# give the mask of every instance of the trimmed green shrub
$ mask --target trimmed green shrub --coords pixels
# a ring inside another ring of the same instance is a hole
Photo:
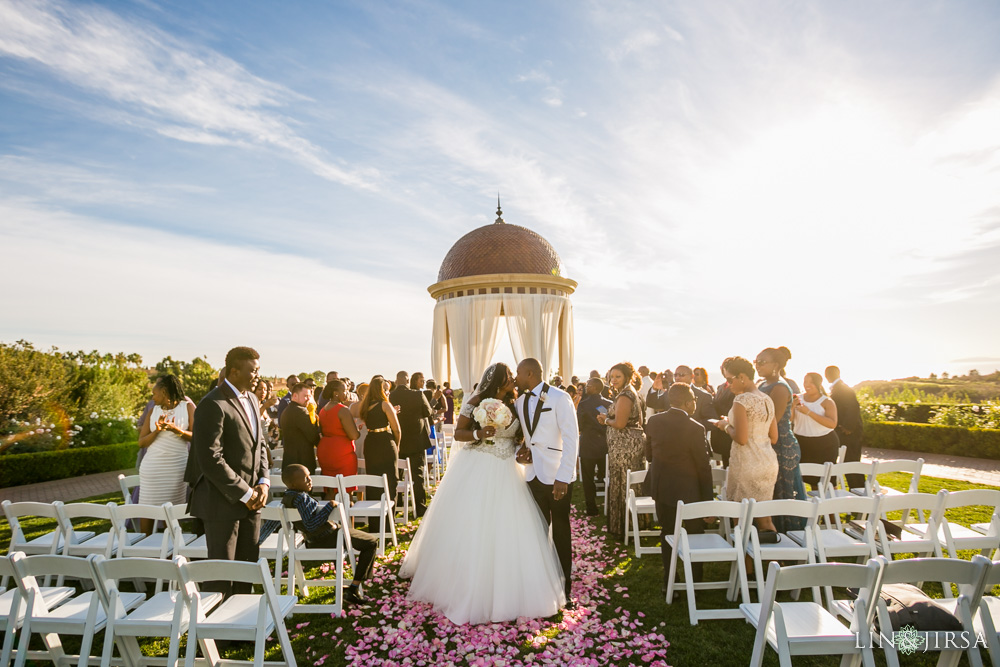
[[[869,447],[1000,460],[1000,430],[968,428],[930,424],[917,424],[901,422],[869,422],[864,427],[866,443]]]
[[[67,478],[102,472],[134,468],[138,449],[137,441],[127,443],[20,454],[8,454],[0,457],[0,487],[4,488],[40,482]]]

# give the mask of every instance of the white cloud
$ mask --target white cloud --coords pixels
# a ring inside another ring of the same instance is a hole
[[[364,173],[328,158],[320,148],[298,135],[275,109],[302,98],[284,87],[252,75],[236,62],[210,49],[190,45],[152,26],[129,20],[96,5],[62,3],[55,0],[10,0],[0,5],[0,54],[40,65],[69,84],[98,93],[152,122],[161,135],[203,144],[244,144],[273,149],[307,167],[321,177],[354,188],[375,189],[374,173]]]

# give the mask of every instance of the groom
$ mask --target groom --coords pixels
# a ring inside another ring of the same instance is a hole
[[[542,382],[542,367],[536,359],[527,358],[518,365],[515,381],[521,395],[516,404],[526,443],[517,453],[517,461],[526,465],[526,477],[530,490],[546,521],[552,528],[552,536],[564,575],[567,606],[572,608],[571,589],[572,549],[570,524],[571,484],[575,480],[579,434],[575,408],[571,398],[565,391]]]

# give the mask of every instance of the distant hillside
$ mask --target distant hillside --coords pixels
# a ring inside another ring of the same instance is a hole
[[[993,400],[1000,400],[1000,370],[985,376],[973,371],[969,375],[959,376],[937,375],[933,374],[928,378],[911,377],[891,380],[870,380],[859,383],[854,389],[868,388],[878,400],[909,402],[914,401],[948,403],[977,403]]]

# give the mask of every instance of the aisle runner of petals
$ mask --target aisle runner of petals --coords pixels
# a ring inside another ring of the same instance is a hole
[[[397,578],[400,556],[377,567],[370,593],[374,596],[366,613],[356,609],[346,611],[360,640],[350,646],[339,640],[334,651],[344,651],[347,663],[359,665],[588,665],[599,666],[625,660],[664,667],[667,643],[660,627],[649,627],[641,611],[633,618],[628,610],[617,608],[609,612],[610,594],[603,580],[615,574],[614,561],[605,554],[613,550],[603,532],[597,532],[592,524],[579,516],[574,507],[572,518],[575,563],[573,593],[579,603],[577,610],[563,612],[561,620],[521,618],[514,622],[472,626],[455,625],[426,604],[407,601],[408,582]],[[314,665],[321,665],[331,657],[313,649],[308,653]],[[598,610],[602,604],[614,618],[604,620]],[[627,599],[625,589],[616,586],[615,591]],[[307,630],[307,624],[298,624],[297,631]]]

